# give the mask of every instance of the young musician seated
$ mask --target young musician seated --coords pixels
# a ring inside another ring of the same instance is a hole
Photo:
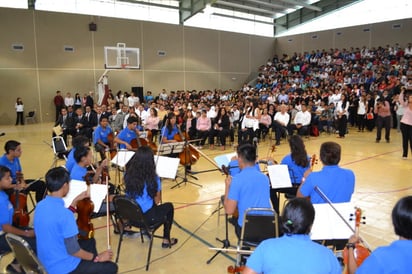
[[[127,119],[127,127],[124,128],[115,138],[115,143],[119,144],[120,149],[123,149],[134,150],[134,149],[131,145],[132,140],[137,140],[137,138],[139,138],[138,119],[137,117],[133,116],[129,116]]]
[[[108,274],[117,273],[118,268],[116,264],[111,261],[113,254],[111,250],[107,250],[98,254],[96,248],[96,242],[94,238],[82,241],[78,240],[78,228],[73,214],[69,209],[65,208],[63,199],[69,191],[70,185],[69,186],[70,177],[68,171],[61,167],[57,167],[48,171],[46,175],[46,183],[49,194],[46,198],[37,205],[34,218],[34,226],[36,237],[38,257],[46,269],[47,273],[52,274],[70,273],[87,274],[103,273]]]
[[[6,233],[11,233],[23,237],[29,244],[31,248],[35,251],[36,249],[36,244],[34,236],[34,230],[25,228],[18,228],[12,225],[12,222],[14,211],[13,205],[11,203],[8,196],[4,191],[7,190],[14,189],[12,182],[11,172],[9,168],[4,166],[0,166],[0,253],[11,252],[11,249],[7,242],[5,237]],[[6,268],[9,273],[23,273],[22,269],[15,258]]]
[[[257,157],[256,152],[256,148],[251,144],[245,143],[247,144],[240,145],[237,150],[239,168],[242,170],[236,176],[227,176],[225,183],[225,188],[224,207],[227,214],[233,214],[237,207],[239,214],[238,221],[235,226],[235,232],[239,239],[243,222],[244,212],[249,208],[254,207],[271,208],[269,189],[269,181],[268,177],[256,169],[255,165]]]
[[[71,170],[76,163],[75,159],[74,158],[74,153],[78,147],[89,147],[89,141],[87,137],[83,135],[79,135],[75,137],[74,137],[72,141],[72,148],[68,154],[65,166],[69,172],[70,174]]]
[[[96,151],[100,154],[102,160],[106,159],[105,152],[110,149],[110,144],[108,136],[112,133],[112,129],[110,127],[108,123],[108,118],[105,116],[101,116],[99,123],[99,126],[94,130],[93,135],[93,142],[95,146]]]
[[[341,266],[331,250],[323,246],[312,241],[309,236],[315,215],[315,211],[313,206],[310,201],[304,198],[296,198],[289,201],[283,211],[280,222],[283,233],[283,237],[270,239],[261,242],[247,261],[245,270],[241,273],[246,274],[269,273],[298,273],[313,274],[317,273],[342,274]],[[296,258],[297,262],[292,262],[290,258]]]
[[[170,232],[172,227],[174,215],[174,208],[172,202],[162,203],[161,190],[161,182],[156,173],[153,151],[148,146],[143,146],[138,148],[136,153],[126,165],[125,183],[126,187],[126,195],[135,200],[140,206],[149,224],[157,223],[161,220],[165,221],[163,225],[163,237],[162,248],[169,248],[177,243],[178,239],[170,237]]]
[[[41,180],[28,179],[26,180],[23,179],[23,173],[19,158],[20,158],[22,154],[22,150],[21,143],[14,140],[10,140],[6,142],[4,147],[5,153],[0,159],[0,165],[8,167],[10,169],[12,178],[13,179],[12,183],[15,184],[20,183],[24,193],[27,193],[31,191],[36,191],[36,201],[38,202],[43,199],[44,195],[46,194],[46,190],[45,183]]]

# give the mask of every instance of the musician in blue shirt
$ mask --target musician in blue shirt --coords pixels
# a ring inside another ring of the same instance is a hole
[[[138,118],[134,116],[129,116],[127,119],[127,127],[122,130],[115,138],[115,143],[119,144],[120,149],[124,149],[133,150],[133,148],[131,145],[132,140],[139,138],[139,133],[140,133],[138,125]]]
[[[8,167],[10,169],[13,180],[13,184],[18,183],[17,179],[21,179],[20,183],[21,183],[23,189],[25,194],[30,191],[36,191],[36,201],[38,202],[43,199],[43,198],[46,193],[46,188],[45,183],[41,180],[37,179],[37,180],[32,179],[22,180],[22,169],[19,158],[20,158],[22,154],[22,150],[21,143],[14,140],[10,140],[6,142],[4,147],[5,153],[0,159],[0,165]]]
[[[105,116],[101,116],[99,123],[99,126],[94,130],[93,135],[93,142],[95,146],[96,151],[99,152],[102,160],[106,158],[105,153],[105,151],[109,149],[110,148],[110,144],[108,136],[112,133],[112,130],[108,124],[108,118]]]
[[[110,249],[97,254],[95,238],[78,242],[78,227],[73,214],[69,209],[65,208],[63,199],[69,191],[69,174],[63,167],[50,169],[46,175],[47,187],[49,191],[49,195],[37,205],[35,212],[34,223],[34,227],[36,235],[38,255],[39,258],[49,274],[72,273],[80,273],[84,274],[99,273],[113,274],[117,272],[118,268],[116,264],[111,261],[113,253]]]
[[[177,142],[174,138],[175,136],[179,134],[179,130],[176,124],[176,115],[172,112],[170,112],[167,117],[165,124],[161,131],[161,137],[162,135],[161,143],[170,143]]]
[[[76,150],[76,148],[81,147],[88,147],[89,145],[89,141],[87,137],[83,135],[79,135],[75,137],[74,136],[72,143],[72,148],[69,153],[65,166],[69,173],[71,172],[71,170],[76,163],[75,159],[74,158],[74,154]]]

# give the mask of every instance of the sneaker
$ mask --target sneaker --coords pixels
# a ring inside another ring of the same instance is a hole
[[[407,156],[402,156],[402,159],[405,160],[407,159]]]

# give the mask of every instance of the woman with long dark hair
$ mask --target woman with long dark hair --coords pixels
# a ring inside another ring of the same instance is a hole
[[[173,204],[169,202],[165,203],[162,203],[161,190],[161,183],[160,179],[156,173],[156,169],[155,165],[153,152],[150,147],[145,146],[141,146],[127,164],[125,177],[126,195],[135,200],[140,206],[148,223],[151,224],[157,223],[165,220],[163,227],[163,237],[162,248],[168,248],[174,245],[179,241],[175,238],[170,238],[170,233],[173,222],[174,212]]]
[[[16,114],[16,121],[15,125],[18,125],[20,123],[22,125],[24,125],[24,105],[22,100],[19,96],[16,100],[15,106]]]
[[[172,112],[170,112],[167,116],[165,123],[165,126],[162,128],[161,135],[162,136],[161,143],[167,143],[178,142],[174,139],[174,135],[179,134],[179,130],[176,124],[176,115]]]
[[[345,95],[343,93],[341,96],[341,100],[337,103],[336,110],[337,127],[340,134],[336,137],[339,138],[344,138],[347,130],[347,123],[349,112],[348,113],[349,103]]]
[[[287,155],[282,159],[281,164],[287,165],[292,186],[291,188],[283,188],[282,193],[291,195],[295,197],[299,186],[305,179],[308,175],[310,171],[310,158],[307,154],[306,149],[304,143],[302,139],[299,135],[292,135],[289,140],[289,144],[291,153]],[[276,212],[279,212],[279,203],[278,194],[276,190],[271,188],[271,198],[272,204]]]

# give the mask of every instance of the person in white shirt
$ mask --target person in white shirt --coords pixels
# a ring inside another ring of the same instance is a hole
[[[280,106],[280,111],[275,114],[273,124],[273,131],[275,131],[275,133],[276,145],[280,145],[280,140],[283,134],[287,134],[288,132],[287,127],[289,123],[290,117],[290,116],[287,112],[287,106],[283,104],[281,105]]]
[[[133,92],[130,94],[132,95],[127,98],[129,107],[133,107],[137,104],[138,104],[140,100],[139,97],[138,98],[134,92]]]
[[[66,107],[73,106],[74,104],[74,98],[72,97],[70,92],[67,92],[66,97],[64,99],[64,103]]]
[[[137,114],[141,121],[141,125],[144,126],[146,124],[146,120],[149,115],[149,113],[145,110],[143,105],[141,104],[139,105],[138,106],[136,111],[135,109],[136,114]]]
[[[343,93],[341,96],[341,100],[337,103],[335,111],[339,134],[338,138],[344,138],[347,130],[347,122],[349,114],[348,109],[350,103],[348,101],[345,95]]]
[[[301,135],[306,135],[308,132],[311,120],[311,114],[307,109],[305,102],[301,103],[301,111],[299,111],[296,115],[294,120],[294,124],[289,124],[288,129],[289,135],[293,135],[294,130],[297,130],[298,134]]]

